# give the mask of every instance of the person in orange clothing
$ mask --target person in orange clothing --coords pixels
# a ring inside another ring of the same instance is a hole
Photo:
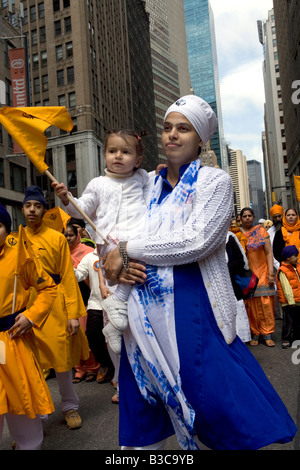
[[[36,186],[30,186],[26,190],[23,202],[23,213],[27,224],[26,233],[40,259],[44,269],[56,282],[58,291],[47,322],[44,328],[35,335],[42,365],[44,369],[54,369],[55,371],[62,400],[61,405],[63,414],[69,429],[75,429],[81,427],[82,421],[78,412],[79,400],[74,390],[72,382],[72,368],[82,360],[89,359],[89,348],[86,336],[79,323],[79,318],[87,314],[86,312],[75,275],[67,241],[63,234],[46,226],[43,222],[43,216],[46,210],[46,201],[40,188]]]
[[[18,259],[18,246],[19,242],[17,234],[10,234],[11,228],[11,219],[5,208],[0,205],[0,318],[0,442],[2,437],[2,432],[5,418],[11,437],[15,441],[17,450],[40,450],[43,439],[42,423],[39,415],[53,413],[54,407],[50,393],[43,376],[39,360],[33,331],[43,327],[44,323],[48,316],[50,307],[56,295],[57,287],[51,278],[41,269],[37,269],[37,260],[29,258],[19,267],[17,287],[14,295],[14,282]],[[31,307],[27,308],[29,297],[29,287],[34,288],[37,292],[36,300]],[[12,314],[14,302],[15,298],[15,308]]]
[[[277,273],[277,284],[279,301],[283,308],[282,343],[282,348],[286,349],[290,347],[294,341],[300,339],[300,265],[298,261],[299,251],[295,245],[287,245],[282,251],[281,259],[282,258],[281,265]]]
[[[246,250],[246,254],[250,269],[255,273],[259,280],[255,293],[253,297],[245,301],[245,304],[249,320],[252,337],[250,345],[255,346],[259,345],[259,337],[262,335],[266,345],[270,347],[276,346],[271,336],[275,329],[275,321],[273,297],[276,293],[275,288],[275,279],[273,263],[273,257],[269,235],[265,229],[259,225],[253,226],[254,214],[251,208],[246,207],[242,209],[241,214],[242,225],[241,230],[247,239]]]
[[[300,247],[300,219],[297,210],[293,208],[289,208],[284,212],[282,220],[282,225],[281,229],[277,231],[274,237],[273,250],[274,256],[279,263],[282,261],[281,257],[282,251],[285,246],[291,245],[295,245],[299,251]]]

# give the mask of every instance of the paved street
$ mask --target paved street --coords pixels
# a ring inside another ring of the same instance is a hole
[[[80,411],[83,421],[83,425],[81,429],[70,431],[66,427],[59,408],[60,401],[55,378],[51,378],[47,382],[51,391],[56,410],[44,425],[45,435],[43,450],[119,450],[118,443],[118,405],[111,404],[111,398],[114,392],[113,386],[109,383],[100,385],[96,382],[88,383],[83,382],[75,385],[80,401]],[[294,349],[282,350],[280,341],[281,320],[277,324],[277,330],[274,336],[276,348],[267,348],[263,343],[251,350],[260,363],[269,379],[284,402],[299,428],[300,420],[298,402],[299,404],[299,377],[300,365],[292,364],[292,354],[300,363],[300,350]],[[293,442],[284,445],[274,444],[264,448],[268,450],[300,450],[299,431]],[[11,440],[5,428],[2,444],[0,444],[0,450],[11,450]],[[176,440],[173,436],[167,441],[166,450],[180,450]]]

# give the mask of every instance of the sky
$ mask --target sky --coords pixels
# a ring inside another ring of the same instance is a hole
[[[261,135],[264,128],[264,107],[265,97],[262,68],[263,58],[263,47],[258,40],[257,20],[267,20],[269,10],[273,9],[273,0],[209,0],[214,14],[221,96],[224,137],[230,148],[242,150],[248,160],[256,160],[263,164],[263,159],[261,139]]]

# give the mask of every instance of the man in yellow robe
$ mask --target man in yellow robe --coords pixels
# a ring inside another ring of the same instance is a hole
[[[47,321],[44,328],[36,334],[37,344],[43,369],[53,368],[55,370],[62,401],[62,410],[69,429],[75,429],[81,427],[81,419],[78,413],[79,401],[72,384],[72,368],[82,360],[86,360],[89,356],[89,348],[86,336],[79,324],[79,317],[86,315],[85,308],[74,272],[68,244],[63,234],[46,226],[42,219],[46,209],[46,201],[40,188],[36,186],[27,187],[23,204],[23,212],[26,222],[26,233],[33,246],[34,251],[38,255],[44,269],[56,282],[58,291]]]
[[[15,442],[17,450],[39,450],[43,440],[43,430],[40,415],[53,413],[54,408],[50,393],[43,376],[40,364],[33,331],[43,327],[56,294],[57,288],[53,281],[38,265],[38,261],[28,256],[18,269],[18,245],[22,243],[17,234],[10,234],[11,219],[5,208],[0,205],[0,441],[1,441],[4,419],[6,419],[11,436]],[[28,305],[31,287],[37,291],[36,300],[29,309]],[[16,289],[14,289],[16,272],[18,272]]]

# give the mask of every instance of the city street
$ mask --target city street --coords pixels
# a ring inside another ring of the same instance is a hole
[[[110,383],[100,384],[96,382],[88,383],[82,382],[75,385],[80,401],[80,412],[83,422],[81,429],[71,431],[67,429],[60,411],[60,400],[55,377],[51,377],[47,382],[51,391],[56,410],[44,424],[45,437],[43,445],[43,450],[111,450],[118,451],[118,405],[111,404],[111,398],[114,393],[114,388]],[[300,349],[292,349],[282,350],[280,340],[281,321],[277,320],[277,330],[274,336],[276,347],[270,349],[263,344],[253,348],[251,350],[263,368],[267,376],[284,402],[299,428],[299,375],[300,365],[296,365],[300,360]],[[300,450],[299,431],[293,442],[286,444],[272,444],[263,450]],[[2,444],[0,446],[0,450],[11,450],[11,440],[5,427]],[[172,451],[180,450],[175,437],[171,437],[167,442],[165,450]]]

